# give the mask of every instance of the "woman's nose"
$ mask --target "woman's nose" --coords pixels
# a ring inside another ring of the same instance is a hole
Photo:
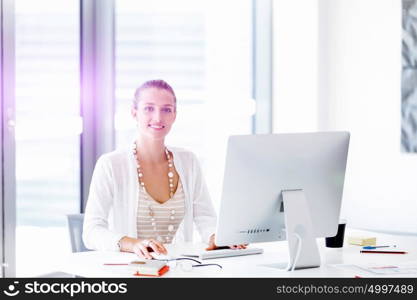
[[[155,110],[153,116],[154,121],[158,121],[158,123],[161,119],[161,112],[159,110]]]

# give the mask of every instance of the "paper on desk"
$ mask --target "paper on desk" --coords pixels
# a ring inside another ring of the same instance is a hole
[[[342,264],[334,265],[332,266],[359,273],[362,275],[377,276],[392,276],[417,277],[417,262],[410,262],[408,263],[403,263],[395,265],[354,265]]]

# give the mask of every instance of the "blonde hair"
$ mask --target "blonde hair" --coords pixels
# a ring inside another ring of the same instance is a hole
[[[140,95],[143,90],[150,88],[154,88],[168,91],[170,93],[173,95],[175,104],[176,106],[176,97],[173,89],[168,83],[161,79],[156,79],[158,80],[151,80],[147,81],[137,88],[134,95],[133,103],[133,107],[137,110]]]

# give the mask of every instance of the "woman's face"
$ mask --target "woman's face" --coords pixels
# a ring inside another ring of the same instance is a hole
[[[137,109],[132,108],[132,114],[137,122],[139,133],[154,139],[164,139],[169,132],[176,118],[176,109],[174,97],[171,93],[162,89],[152,88],[148,88],[141,91],[138,102]]]

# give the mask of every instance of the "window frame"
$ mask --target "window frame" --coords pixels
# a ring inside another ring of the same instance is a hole
[[[96,161],[102,154],[113,150],[115,146],[114,116],[115,112],[115,18],[115,9],[114,0],[80,0],[80,77],[81,83],[80,112],[83,122],[83,129],[80,144],[80,196],[80,213],[84,212],[88,196],[89,188]]]
[[[0,22],[1,26],[0,49],[1,53],[0,58],[0,74],[1,124],[1,149],[0,172],[1,178],[0,182],[1,202],[0,230],[2,241],[0,253],[2,259],[1,264],[1,277],[14,277],[16,268],[15,241],[16,215],[16,200],[15,159],[15,41],[14,6],[13,0],[1,0],[1,5]]]
[[[273,46],[272,35],[273,21],[272,17],[273,9],[273,4],[272,0],[253,0],[253,86],[253,97],[256,102],[256,113],[253,117],[253,134],[265,134],[272,133],[272,92],[273,72],[272,68],[273,64]]]

